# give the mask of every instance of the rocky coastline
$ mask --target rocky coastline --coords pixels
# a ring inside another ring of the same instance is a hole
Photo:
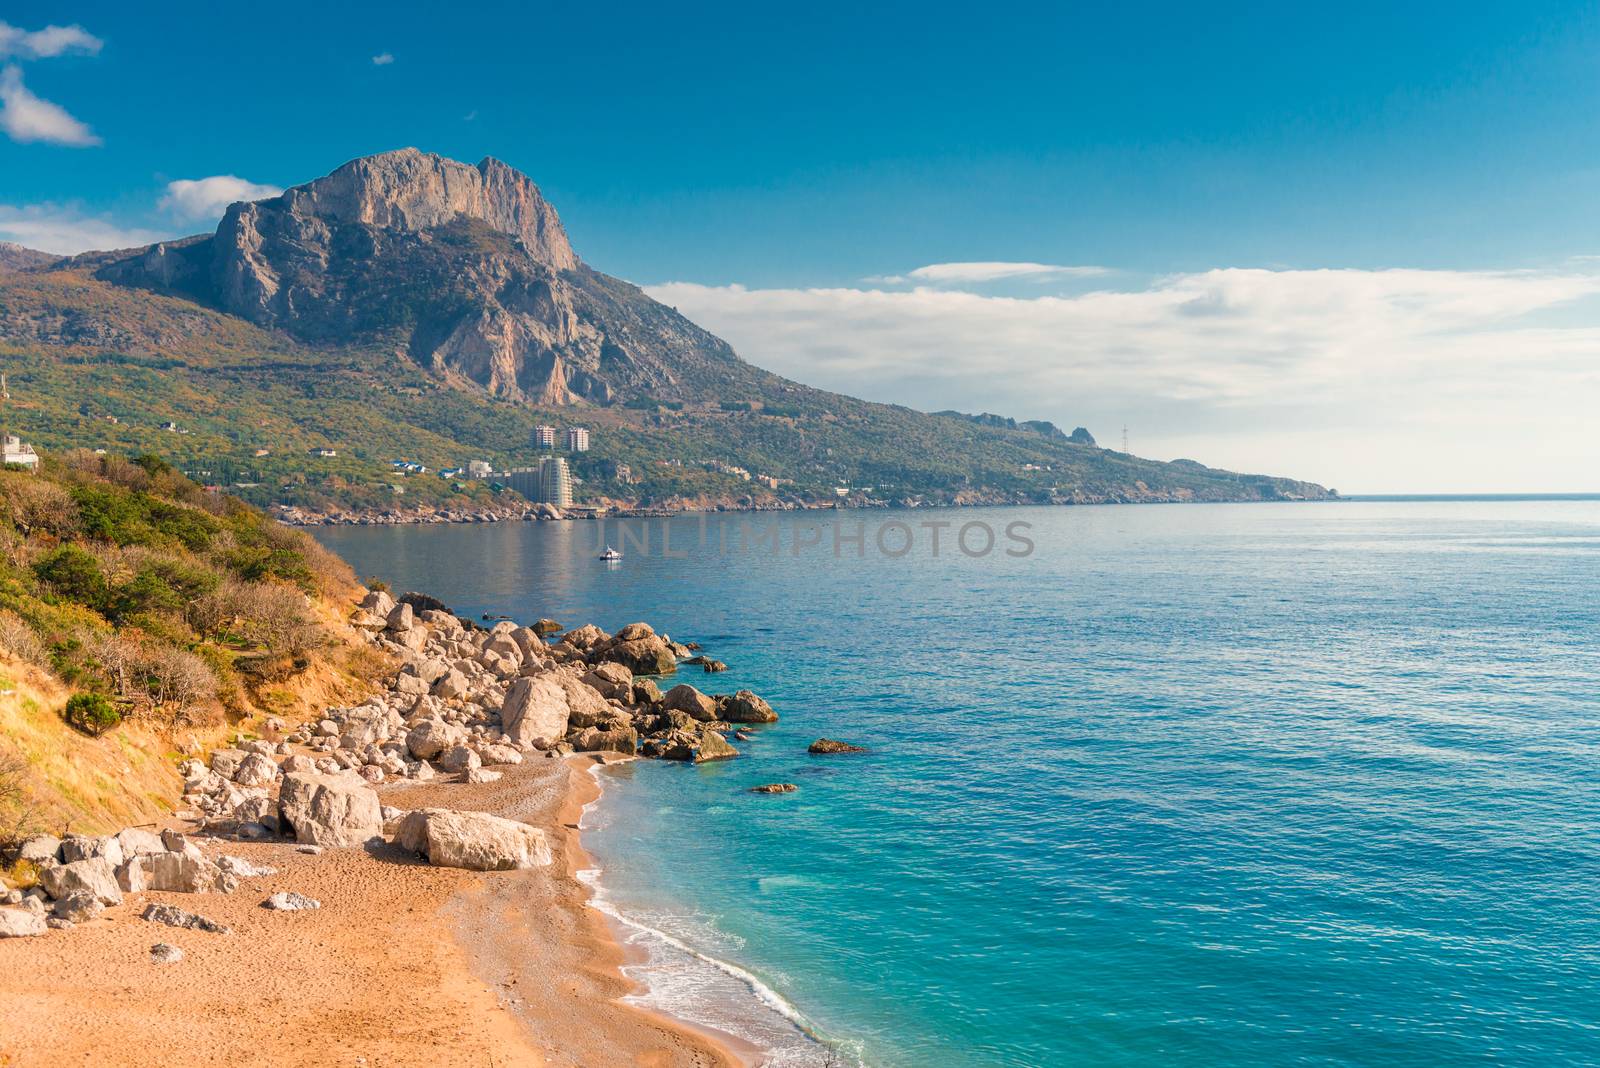
[[[918,498],[891,500],[860,496],[829,500],[805,500],[791,499],[755,502],[726,499],[697,499],[653,505],[580,506],[563,510],[548,504],[475,508],[456,508],[425,505],[409,509],[313,509],[284,505],[273,506],[272,513],[279,522],[296,527],[335,526],[386,526],[645,518],[660,518],[703,512],[767,513],[772,512],[831,511],[845,508],[906,510],[946,508],[1221,503],[1260,501],[1259,497],[1202,497],[1187,492],[1169,493],[1134,490],[1093,494],[1077,492],[1040,499],[1033,495],[975,491],[959,494],[947,501],[930,501]],[[1314,498],[1289,497],[1265,498],[1278,503],[1342,500],[1336,493]]]
[[[113,834],[38,835],[24,841],[12,863],[13,885],[0,888],[0,963],[28,968],[30,945],[53,946],[41,959],[81,968],[82,954],[103,941],[149,945],[125,966],[172,976],[207,967],[218,941],[255,938],[258,912],[313,917],[350,900],[351,886],[326,876],[330,867],[352,871],[356,887],[414,868],[450,870],[492,897],[496,879],[532,880],[547,887],[568,918],[583,914],[585,895],[573,879],[581,852],[570,811],[574,793],[593,780],[580,766],[641,757],[699,763],[738,756],[729,736],[778,719],[770,704],[747,690],[717,696],[671,679],[680,666],[711,668],[698,650],[635,622],[610,635],[590,624],[552,635],[549,620],[527,627],[505,619],[489,628],[452,614],[431,597],[373,590],[352,609],[349,625],[393,665],[380,691],[355,706],[330,708],[303,724],[269,718],[228,745],[180,763],[184,792],[169,826],[127,827]],[[661,1064],[735,1064],[739,1059],[714,1041],[617,1003],[587,1006],[618,1034],[642,1034]],[[597,956],[614,966],[621,958],[586,918],[566,925],[589,932],[564,949],[568,961]],[[543,1006],[500,997],[526,1028],[543,1034],[552,1026]],[[590,963],[579,969],[619,998],[628,987],[618,974],[599,975]],[[475,966],[503,951],[484,936],[469,956]],[[359,938],[363,924],[348,916],[340,937]],[[461,901],[462,883],[450,893],[429,902]],[[200,1063],[203,1058],[171,1055],[163,1063]],[[259,953],[277,952],[273,936],[263,936]],[[87,1024],[81,1037],[92,1050],[96,1032]],[[507,1055],[493,1063],[542,1063]],[[164,1002],[150,1012],[183,1012]]]

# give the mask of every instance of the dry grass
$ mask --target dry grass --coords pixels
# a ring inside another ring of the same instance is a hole
[[[60,714],[70,692],[42,670],[11,657],[0,658],[0,671],[10,682],[0,694],[0,738],[4,738],[10,756],[23,766],[17,778],[19,803],[33,812],[29,828],[57,832],[62,830],[109,831],[163,817],[181,792],[181,782],[170,755],[171,741],[163,732],[132,723],[99,738],[90,738],[70,728]]]

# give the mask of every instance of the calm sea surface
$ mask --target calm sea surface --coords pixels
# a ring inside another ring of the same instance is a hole
[[[682,677],[713,692],[753,688],[783,715],[729,762],[697,768],[643,761],[604,773],[607,794],[586,821],[605,899],[647,954],[648,999],[762,1042],[783,1065],[824,1061],[802,1029],[839,1045],[840,1061],[890,1066],[1067,1065],[1567,1065],[1600,1063],[1600,501],[1387,501],[1304,505],[1142,506],[706,517],[598,526],[586,523],[335,529],[318,534],[362,573],[439,595],[459,611],[617,626],[639,618],[730,663],[726,675]],[[988,556],[963,555],[945,530],[937,558],[921,522],[988,523],[999,539]],[[910,524],[917,543],[899,558],[880,553],[873,531],[886,520]],[[816,759],[804,747],[820,734],[871,746],[867,755]],[[781,541],[739,551],[739,523],[776,528]],[[1006,525],[1022,521],[1035,551],[1007,557]],[[595,561],[597,535],[628,549],[620,567]],[[747,788],[776,780],[800,784],[789,796],[753,796]]]

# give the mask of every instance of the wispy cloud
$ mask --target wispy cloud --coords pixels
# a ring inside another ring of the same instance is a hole
[[[260,200],[278,196],[284,191],[277,186],[252,182],[233,175],[218,175],[199,179],[181,179],[169,183],[166,192],[157,203],[159,208],[178,219],[186,221],[213,221],[221,217],[229,205],[235,202]]]
[[[394,54],[384,52],[371,57],[372,64],[376,66],[385,66],[393,64],[395,60]]]
[[[10,64],[0,71],[0,127],[12,140],[25,143],[40,142],[76,147],[89,147],[101,144],[101,140],[84,124],[58,105],[35,96],[24,85],[20,68]]]
[[[932,264],[916,268],[903,275],[876,276],[865,279],[866,283],[895,285],[918,283],[940,286],[990,283],[1013,280],[1045,281],[1063,278],[1100,276],[1110,272],[1107,268],[1096,266],[1074,266],[1012,261],[975,261]]]
[[[1557,272],[1218,269],[1070,296],[1002,297],[944,288],[751,289],[678,282],[649,287],[649,293],[730,340],[748,360],[815,385],[931,409],[988,410],[1104,429],[1129,421],[1149,455],[1200,453],[1196,458],[1374,488],[1442,486],[1439,471],[1469,468],[1468,485],[1533,487],[1531,471],[1569,487],[1599,482],[1583,458],[1593,450],[1576,436],[1600,405],[1600,273],[1571,268]]]
[[[24,59],[51,58],[71,53],[98,54],[104,43],[79,25],[62,26],[50,25],[38,31],[25,31],[0,20],[0,58],[14,57]]]
[[[107,216],[88,214],[76,206],[46,203],[26,206],[0,205],[0,239],[42,251],[60,254],[74,254],[86,251],[126,248],[146,245],[171,235],[144,228],[123,226]]]

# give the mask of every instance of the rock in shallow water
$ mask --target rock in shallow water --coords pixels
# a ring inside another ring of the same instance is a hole
[[[866,752],[866,747],[857,746],[841,741],[824,738],[818,738],[808,748],[808,752],[812,754],[823,755],[847,753]]]
[[[777,794],[795,792],[798,788],[796,784],[790,783],[773,783],[751,787],[749,792],[763,794]]]

